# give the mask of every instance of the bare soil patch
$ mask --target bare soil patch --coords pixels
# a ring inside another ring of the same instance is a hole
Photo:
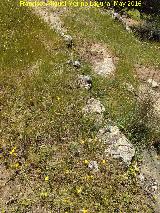
[[[158,83],[160,83],[160,70],[156,69],[152,67],[148,67],[139,65],[136,65],[135,68],[136,74],[138,78],[142,81],[147,81],[148,79],[152,79]]]
[[[116,69],[116,65],[118,58],[115,57],[108,48],[108,47],[100,43],[88,43],[84,41],[81,48],[79,50],[80,53],[84,59],[91,63],[92,66],[95,73],[97,74],[105,77],[109,75],[114,75]]]

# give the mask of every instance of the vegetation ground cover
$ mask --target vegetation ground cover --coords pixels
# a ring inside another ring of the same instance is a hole
[[[61,37],[38,18],[27,8],[17,7],[17,2],[12,0],[7,2],[0,2],[0,38],[2,50],[0,54],[1,108],[1,124],[0,167],[1,171],[0,178],[0,189],[1,193],[0,204],[0,212],[8,212],[105,212],[153,212],[152,201],[138,184],[135,178],[138,172],[137,159],[133,160],[131,166],[127,169],[119,162],[105,156],[104,151],[106,146],[96,139],[96,129],[92,120],[84,118],[81,112],[83,107],[90,96],[98,97],[106,107],[106,119],[110,118],[125,129],[129,123],[135,109],[136,99],[122,87],[123,82],[130,82],[136,86],[138,82],[134,75],[134,63],[151,64],[158,67],[160,60],[160,54],[155,44],[141,43],[132,35],[127,34],[120,24],[116,23],[107,15],[102,14],[93,9],[84,11],[78,8],[65,15],[63,20],[69,32],[74,38],[74,44],[73,54],[75,58],[79,57],[79,48],[83,39],[90,43],[97,42],[107,44],[110,49],[119,59],[115,79],[104,79],[93,74],[93,88],[90,92],[77,88],[76,83],[77,72],[92,75],[90,63],[84,60],[83,65],[78,71],[66,63],[70,56],[70,52]],[[97,160],[99,167],[98,173],[91,172],[88,167],[89,160]]]

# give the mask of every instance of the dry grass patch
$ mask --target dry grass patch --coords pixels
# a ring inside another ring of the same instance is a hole
[[[160,83],[160,70],[153,67],[138,65],[136,65],[135,68],[136,74],[139,79],[143,81],[147,81],[148,79],[152,79],[158,83]]]

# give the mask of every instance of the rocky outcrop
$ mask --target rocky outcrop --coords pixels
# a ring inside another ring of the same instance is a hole
[[[140,174],[138,177],[138,179],[143,188],[148,194],[148,195],[153,196],[155,200],[155,204],[154,209],[155,209],[155,213],[159,213],[160,211],[160,161],[159,157],[154,149],[153,148],[149,150],[151,151],[144,150],[142,156],[142,162],[140,170]]]
[[[133,146],[123,133],[122,134],[117,126],[113,126],[109,125],[99,130],[98,137],[102,142],[106,144],[106,148],[107,147],[105,151],[106,155],[111,155],[113,158],[120,159],[124,162],[127,166],[130,165],[131,161],[135,154],[135,150]]]

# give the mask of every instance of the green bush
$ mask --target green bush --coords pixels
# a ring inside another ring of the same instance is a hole
[[[128,15],[135,20],[140,20],[140,16],[141,16],[139,11],[137,9],[133,9],[128,11]]]
[[[127,134],[129,139],[134,143],[139,146],[141,147],[139,148],[145,147],[143,146],[149,147],[154,144],[157,140],[160,129],[159,128],[158,122],[159,118],[156,117],[153,106],[153,99],[151,95],[149,94],[144,94],[144,97],[137,102],[134,113],[125,131]]]

